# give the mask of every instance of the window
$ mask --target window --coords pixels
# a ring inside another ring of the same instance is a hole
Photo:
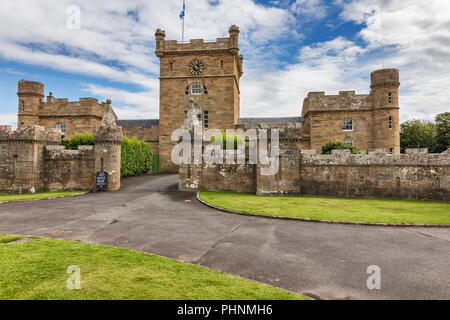
[[[393,129],[393,118],[391,115],[389,118],[389,129]]]
[[[204,85],[204,94],[207,95],[208,93],[208,91],[206,85]]]
[[[185,90],[185,95],[189,95],[189,85],[188,85]]]
[[[343,122],[343,130],[346,131],[353,131],[353,120],[351,119],[344,119]]]
[[[389,153],[392,154],[394,154],[394,148],[390,148],[390,149]]]
[[[192,91],[191,91],[193,95],[200,95],[202,92],[201,84],[199,83],[195,83],[193,84],[192,85]]]
[[[392,104],[393,100],[392,94],[390,91],[388,94],[388,100],[389,104]]]
[[[173,71],[173,62],[170,62],[170,71]]]
[[[354,142],[352,138],[350,137],[346,137],[343,142],[346,144],[354,146]]]
[[[201,123],[201,115],[202,117],[201,109],[200,105],[195,105],[194,108],[195,111],[197,116],[198,121]]]
[[[224,62],[225,61],[221,60],[221,68],[223,71],[224,67]]]
[[[203,121],[204,125],[204,127],[206,130],[209,126],[209,115],[208,111],[204,111]]]
[[[65,123],[57,123],[57,128],[60,129],[62,134],[65,134],[66,132],[66,128]]]
[[[21,101],[21,107],[23,113],[25,110],[25,105],[24,101]]]

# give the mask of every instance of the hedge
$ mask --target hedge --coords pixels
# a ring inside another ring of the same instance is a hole
[[[94,145],[94,138],[92,133],[86,132],[87,133],[78,134],[74,135],[70,140],[62,140],[61,144],[67,148],[68,149],[77,150],[78,146],[89,145]]]
[[[224,132],[221,133],[222,137],[222,150],[226,150],[230,148],[228,147],[231,146],[231,150],[236,150],[238,149],[238,145],[247,145],[244,138],[240,135],[234,134],[228,134]],[[212,137],[211,142],[211,144],[217,145],[220,141],[220,135],[218,136]]]
[[[148,172],[152,169],[153,161],[153,155],[148,144],[144,141],[135,138],[131,139],[126,136],[124,136],[121,148],[121,176],[123,177],[140,175]],[[75,135],[69,140],[63,140],[62,143],[67,149],[77,150],[79,145],[94,145],[93,133],[84,133]]]
[[[331,154],[331,150],[336,150],[349,149],[351,154],[364,154],[364,152],[353,146],[345,143],[341,141],[335,140],[337,141],[331,141],[327,142],[323,147],[322,145],[322,154]]]
[[[148,173],[152,169],[153,155],[148,144],[145,141],[139,140],[135,138],[131,139],[126,136],[124,136],[121,148],[121,177],[134,176]]]

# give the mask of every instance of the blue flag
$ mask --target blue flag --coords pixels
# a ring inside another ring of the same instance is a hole
[[[184,19],[185,15],[185,11],[186,7],[185,8],[185,3],[183,3],[183,9],[181,13],[180,14],[180,19]]]

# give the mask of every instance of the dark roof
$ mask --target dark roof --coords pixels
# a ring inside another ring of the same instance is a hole
[[[263,123],[268,124],[272,127],[275,127],[280,124],[297,123],[303,123],[305,118],[301,117],[281,117],[279,118],[242,118],[238,119],[238,124],[244,125],[248,128],[253,128],[257,126],[257,124]]]
[[[141,120],[118,120],[116,121],[117,125],[122,127],[123,128],[128,129],[134,127],[151,128],[152,126],[159,125],[159,119],[145,119]]]

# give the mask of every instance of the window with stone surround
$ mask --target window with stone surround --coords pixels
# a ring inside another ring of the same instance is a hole
[[[185,90],[185,95],[189,95],[189,85],[188,85]]]
[[[60,129],[62,134],[65,134],[66,132],[66,127],[65,123],[57,123],[57,128]]]
[[[208,111],[204,111],[203,118],[204,128],[207,129],[209,128],[209,115]]]
[[[200,83],[193,83],[191,87],[192,87],[191,93],[194,95],[201,95],[202,93],[202,88]]]
[[[389,104],[392,104],[393,100],[392,94],[390,91],[388,94],[388,100]]]
[[[353,131],[353,120],[351,119],[344,119],[343,122],[343,130],[346,131]]]
[[[206,86],[207,85],[202,86],[204,87],[204,94],[207,95],[208,94],[208,90]]]
[[[389,118],[389,129],[391,129],[392,131],[393,127],[393,118],[391,115]]]
[[[391,147],[389,152],[390,154],[394,154],[394,148]]]
[[[23,113],[25,110],[25,105],[24,101],[21,101],[21,107]]]

